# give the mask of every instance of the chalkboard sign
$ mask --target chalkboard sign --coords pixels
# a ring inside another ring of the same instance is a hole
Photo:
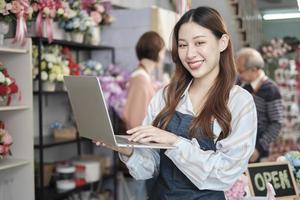
[[[288,162],[263,162],[265,163],[248,164],[247,174],[250,179],[250,189],[253,196],[266,196],[267,192],[267,182],[271,183],[275,189],[276,195],[276,199],[284,198],[289,197],[297,197],[298,194],[297,187],[291,168]]]

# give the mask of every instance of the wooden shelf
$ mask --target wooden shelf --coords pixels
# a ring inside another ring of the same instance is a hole
[[[61,145],[70,144],[78,142],[79,139],[73,138],[75,139],[56,139],[52,136],[46,136],[44,137],[43,138],[43,145],[40,145],[39,143],[39,139],[37,136],[34,140],[34,147],[35,149],[43,147],[43,148],[47,148]]]
[[[63,90],[59,91],[41,91],[41,94],[46,95],[54,95],[67,94],[67,91],[61,91]],[[33,91],[34,96],[35,95],[38,95],[39,93],[39,91]]]
[[[51,45],[56,44],[69,47],[70,48],[81,50],[112,50],[113,52],[114,48],[113,47],[107,46],[97,45],[99,46],[86,44],[81,43],[77,43],[72,41],[60,40],[53,40],[51,43]],[[49,45],[48,40],[47,38],[41,37],[32,37],[32,40],[34,44],[38,44],[40,41],[42,44]]]
[[[21,159],[12,159],[6,158],[8,159],[4,159],[0,160],[0,171],[3,170],[12,168],[28,164],[32,162],[32,161]]]
[[[64,191],[58,191],[57,189],[49,187],[45,188],[44,189],[44,195],[43,199],[46,200],[59,200],[68,198],[70,195],[71,194],[77,193],[83,190],[90,190],[93,188],[97,188],[99,181],[98,181],[91,183],[87,183],[83,185],[70,190]],[[41,199],[38,191],[37,199]],[[37,189],[40,190],[42,189]]]
[[[29,109],[29,106],[3,106],[5,107],[0,107],[0,111],[9,111],[22,110]]]
[[[10,47],[0,47],[0,52],[3,53],[18,53],[23,54],[27,53],[27,50],[25,49],[9,48]]]
[[[20,92],[22,92],[22,99],[18,101],[13,100],[13,103],[9,106],[0,106],[0,112],[1,120],[4,120],[5,127],[13,139],[12,150],[12,155],[0,160],[0,166],[1,178],[5,181],[6,177],[13,181],[6,185],[6,190],[9,190],[9,196],[5,195],[8,193],[0,188],[0,199],[8,199],[12,200],[27,199],[34,199],[34,162],[33,140],[34,136],[33,117],[33,105],[32,82],[32,44],[31,39],[26,38],[23,45],[18,42],[14,43],[14,39],[4,39],[4,45],[0,46],[0,57],[1,63],[3,63],[9,74],[16,79]],[[26,184],[19,184],[23,181]]]

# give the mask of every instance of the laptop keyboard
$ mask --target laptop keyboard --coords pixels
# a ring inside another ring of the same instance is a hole
[[[119,135],[115,137],[117,142],[117,143],[122,144],[130,144],[132,145],[143,144],[141,143],[136,142],[128,141],[128,138],[127,140],[128,136],[121,136]]]

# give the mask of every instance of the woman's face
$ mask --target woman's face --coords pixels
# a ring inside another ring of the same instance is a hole
[[[222,50],[219,38],[218,40],[210,30],[199,25],[194,22],[189,22],[182,25],[179,30],[178,41],[178,51],[179,57],[183,65],[190,73],[195,79],[204,79],[213,81],[217,76],[219,72],[219,65],[220,53]]]

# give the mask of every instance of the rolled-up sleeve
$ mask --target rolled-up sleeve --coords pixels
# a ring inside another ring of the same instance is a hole
[[[134,178],[138,180],[145,179],[149,179],[158,174],[160,161],[159,150],[157,149],[135,148],[132,155],[129,157],[119,154],[119,156],[122,162],[124,162],[129,170],[129,172]],[[155,94],[155,95],[150,102],[147,112],[146,116],[143,121],[143,125],[150,125],[154,119],[155,117],[164,105],[164,102],[162,94],[162,89]]]
[[[252,96],[244,91],[242,91],[242,95],[235,95],[234,99],[228,104],[232,115],[232,120],[231,124],[232,130],[228,137],[216,143],[217,151],[203,151],[200,147],[196,139],[189,140],[184,138],[180,138],[179,142],[176,143],[177,148],[168,150],[165,153],[173,162],[186,176],[196,186],[200,189],[222,190],[221,191],[228,189],[247,168],[248,161],[254,150],[256,137],[257,123],[257,117],[255,105]]]

